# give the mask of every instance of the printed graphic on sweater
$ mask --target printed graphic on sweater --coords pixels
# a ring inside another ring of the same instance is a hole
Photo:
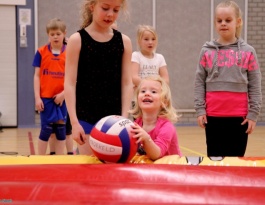
[[[220,50],[219,49],[218,54],[216,50],[210,50],[206,51],[201,59],[200,64],[204,67],[206,67],[212,69],[214,66],[214,62],[217,55],[217,66],[219,67],[223,67],[230,68],[236,66],[243,69],[247,69],[248,71],[257,70],[258,68],[258,64],[255,59],[253,53],[245,51],[240,51],[235,52],[235,51],[231,49],[229,50]]]

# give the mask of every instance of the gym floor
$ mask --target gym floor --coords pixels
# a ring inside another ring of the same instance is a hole
[[[37,155],[37,143],[39,132],[39,128],[3,128],[0,132],[0,155],[7,154],[30,155]],[[177,126],[178,139],[183,156],[206,156],[206,151],[205,136],[204,129],[197,126]],[[251,156],[265,156],[265,126],[256,126],[255,130],[249,137],[248,145],[245,156],[247,157]],[[76,144],[73,146],[76,147]]]

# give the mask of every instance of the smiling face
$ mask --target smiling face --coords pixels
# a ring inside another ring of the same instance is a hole
[[[231,6],[227,7],[219,7],[216,9],[215,20],[215,26],[216,30],[219,35],[219,39],[218,41],[223,44],[231,43],[235,42],[236,38],[236,30],[237,28],[240,24],[240,18],[236,18],[235,11]]]
[[[162,92],[161,83],[157,81],[151,80],[143,79],[141,83],[138,96],[138,100],[139,106],[142,110],[144,112],[146,111],[159,112],[161,108],[161,94]]]
[[[98,24],[103,27],[109,27],[115,22],[117,18],[122,5],[123,0],[98,0],[97,3],[93,4],[90,8],[92,13],[93,13],[93,21],[94,21]]]

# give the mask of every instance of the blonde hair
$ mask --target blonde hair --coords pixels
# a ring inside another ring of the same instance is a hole
[[[82,3],[81,13],[80,11],[82,19],[81,28],[85,28],[91,24],[93,20],[93,15],[91,9],[90,11],[90,7],[93,5],[96,5],[100,0],[84,0],[83,5]],[[122,0],[122,4],[121,6],[123,13],[126,17],[130,14],[128,14],[127,5],[127,0]]]
[[[235,35],[238,39],[241,35],[241,33],[243,25],[242,12],[240,8],[236,2],[229,0],[225,1],[224,1],[218,4],[215,11],[219,8],[222,7],[232,7],[234,9],[236,18],[239,19],[241,19],[241,21],[240,25],[236,28],[236,33]]]
[[[46,26],[46,30],[47,34],[52,30],[56,30],[58,29],[63,32],[66,32],[66,25],[63,21],[58,18],[54,18],[52,19],[48,22]]]
[[[135,96],[136,101],[135,102],[135,106],[128,112],[131,113],[134,118],[142,117],[142,111],[140,107],[139,106],[138,100],[138,96],[140,92],[142,82],[145,80],[152,81],[156,81],[160,83],[162,92],[161,93],[161,102],[162,106],[160,111],[158,115],[158,117],[166,118],[167,119],[174,123],[175,122],[177,122],[179,116],[177,114],[176,110],[173,106],[171,92],[169,85],[165,82],[163,78],[158,75],[152,75],[154,76],[149,76],[145,78],[142,79],[140,84],[139,85],[136,89],[134,94]]]
[[[156,31],[155,28],[149,25],[138,25],[137,32],[137,40],[139,48],[140,48],[140,42],[142,38],[145,31],[148,31],[152,33],[155,37],[158,42],[158,36]]]

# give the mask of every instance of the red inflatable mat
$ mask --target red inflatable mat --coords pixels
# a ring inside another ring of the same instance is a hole
[[[101,164],[75,165],[71,164],[69,165],[5,165],[0,167],[0,202],[15,204],[25,204],[29,203],[36,204],[141,204],[264,204],[265,198],[265,168],[261,167],[244,167],[232,166],[228,167],[216,166],[169,165],[149,164]]]

